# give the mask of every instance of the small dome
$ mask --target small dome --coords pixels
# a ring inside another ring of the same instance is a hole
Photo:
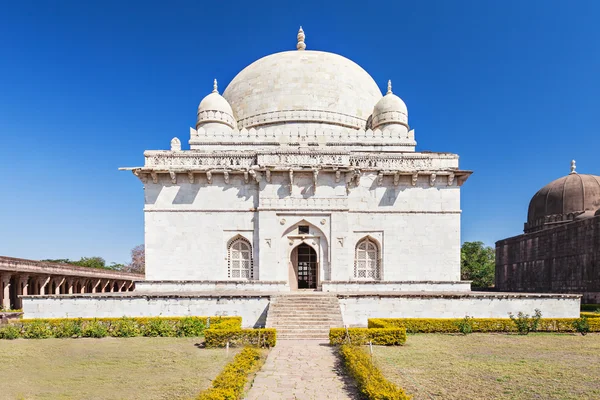
[[[381,128],[386,125],[391,124],[401,124],[408,128],[408,113],[406,105],[402,99],[392,93],[391,86],[391,81],[388,82],[388,93],[375,105],[371,120],[371,128],[374,129]]]
[[[552,182],[541,189],[534,195],[529,205],[527,222],[525,226],[525,233],[533,232],[549,228],[561,223],[570,222],[574,220],[593,216],[600,208],[600,176],[575,173],[573,162],[572,173]]]
[[[213,92],[206,96],[200,103],[198,108],[196,129],[207,124],[222,124],[232,129],[235,128],[235,120],[233,116],[233,112],[231,107],[227,100],[218,93],[216,80],[215,78]]]

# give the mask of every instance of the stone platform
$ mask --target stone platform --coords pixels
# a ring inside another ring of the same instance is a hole
[[[531,314],[538,308],[546,318],[575,318],[579,316],[581,295],[568,294],[542,294],[486,292],[348,292],[341,294],[314,291],[274,292],[268,293],[260,292],[221,291],[189,293],[174,292],[156,293],[139,293],[133,292],[59,295],[22,296],[24,318],[69,318],[165,316],[241,316],[245,327],[256,327],[265,326],[270,304],[275,297],[283,296],[290,297],[301,295],[323,296],[337,298],[345,326],[366,326],[368,318],[461,318],[466,315],[482,318],[507,318],[509,312],[515,313],[522,311]]]

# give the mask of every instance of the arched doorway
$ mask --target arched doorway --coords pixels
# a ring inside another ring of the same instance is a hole
[[[317,289],[318,276],[317,274],[318,258],[316,251],[310,246],[305,243],[301,243],[292,253],[292,262],[294,267],[294,271],[296,275],[298,289]]]

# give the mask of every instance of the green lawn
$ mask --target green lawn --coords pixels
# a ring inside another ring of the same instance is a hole
[[[387,378],[401,386],[417,400],[422,399],[600,399],[600,334],[590,334],[586,336],[566,334],[531,334],[527,336],[500,334],[445,335],[441,334],[417,334],[408,336],[407,344],[402,347],[374,347],[374,360]]]
[[[193,397],[205,388],[237,351],[232,349],[227,357],[225,349],[203,349],[196,346],[203,341],[199,338],[157,338],[138,337],[134,338],[14,340],[0,340],[0,396],[1,400],[24,399],[130,399],[183,399]]]

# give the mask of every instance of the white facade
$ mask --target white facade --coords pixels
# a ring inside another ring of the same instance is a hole
[[[269,290],[293,290],[304,287],[331,291],[356,290],[357,282],[386,283],[386,290],[468,290],[468,283],[460,283],[460,187],[471,173],[459,169],[457,154],[415,152],[414,131],[409,129],[406,104],[392,92],[391,81],[384,97],[373,79],[354,62],[335,54],[305,50],[303,31],[298,34],[298,50],[274,54],[260,59],[240,72],[220,96],[217,87],[200,102],[196,129],[190,129],[190,150],[181,150],[181,141],[173,138],[170,151],[146,151],[144,167],[130,169],[144,182],[145,204],[146,283],[138,288],[148,292],[160,287],[188,286],[194,290],[215,287],[216,280],[242,282],[240,287],[262,289],[267,281]]]

